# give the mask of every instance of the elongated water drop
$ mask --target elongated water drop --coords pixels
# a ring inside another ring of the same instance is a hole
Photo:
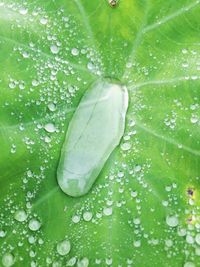
[[[64,143],[62,148],[61,155],[57,171],[57,178],[60,188],[68,195],[76,197],[84,195],[88,192],[95,181],[107,160],[112,152],[119,144],[125,128],[125,118],[128,106],[128,93],[126,87],[116,83],[112,83],[107,80],[101,80],[92,85],[92,86],[84,95],[79,104],[69,125]]]

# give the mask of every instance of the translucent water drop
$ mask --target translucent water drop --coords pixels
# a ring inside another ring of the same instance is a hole
[[[134,241],[133,245],[135,246],[133,247],[139,248],[141,245],[141,241],[140,240],[136,240],[137,241]]]
[[[8,267],[13,266],[13,265],[15,261],[14,257],[11,253],[7,253],[3,255],[2,259],[2,263],[4,267]]]
[[[79,54],[79,50],[76,48],[72,48],[71,53],[73,56],[78,56]]]
[[[189,244],[193,244],[194,243],[194,239],[192,235],[188,234],[186,237],[186,242]]]
[[[195,236],[195,240],[198,245],[200,245],[200,233],[199,233]]]
[[[78,223],[80,220],[80,216],[78,215],[74,215],[72,218],[73,223]]]
[[[26,15],[28,12],[27,8],[23,7],[21,9],[20,7],[19,13],[22,15]]]
[[[40,23],[43,25],[46,25],[48,21],[48,19],[44,17],[40,19]]]
[[[120,146],[123,151],[124,151],[130,150],[131,146],[131,143],[127,142],[126,143],[122,143],[121,146]]]
[[[91,212],[84,212],[83,215],[83,219],[86,221],[90,221],[91,220],[93,215],[92,214]]]
[[[134,169],[135,172],[140,172],[142,168],[140,165],[136,165]]]
[[[56,131],[55,125],[53,123],[49,123],[45,125],[44,128],[47,132],[52,133]]]
[[[51,45],[50,49],[53,54],[58,54],[59,50],[59,47],[55,45]]]
[[[0,238],[2,238],[6,236],[6,231],[2,230],[0,230]]]
[[[190,122],[194,124],[198,122],[198,117],[194,115],[193,115],[190,120],[192,121]]]
[[[82,258],[84,259],[78,261],[77,263],[77,267],[88,267],[89,266],[89,262],[88,258],[84,257],[86,258]]]
[[[103,213],[105,216],[109,216],[112,215],[112,207],[107,207],[103,209]]]
[[[128,107],[128,93],[126,87],[119,84],[113,83],[107,80],[100,80],[91,86],[86,92],[79,104],[69,125],[66,135],[65,141],[62,148],[61,155],[57,171],[57,178],[60,188],[68,195],[76,197],[84,195],[89,191],[113,150],[118,146],[124,133],[126,112]]]
[[[48,103],[48,107],[50,111],[54,112],[56,109],[56,105],[54,103],[50,103],[49,105]]]
[[[184,265],[184,267],[195,267],[195,264],[192,262],[186,262]]]
[[[40,229],[41,225],[40,221],[38,221],[38,220],[34,218],[35,219],[31,219],[29,222],[29,226],[28,224],[30,230],[33,231],[38,231]]]
[[[66,265],[66,266],[70,266],[70,267],[75,265],[77,260],[76,257],[73,257],[70,259],[69,260]]]
[[[59,255],[64,256],[68,254],[70,252],[71,248],[71,244],[69,240],[66,239],[58,243],[56,248]]]
[[[25,211],[23,210],[17,210],[14,215],[15,220],[20,221],[18,222],[22,222],[26,220],[27,219],[27,215]]]
[[[167,216],[166,221],[167,225],[171,227],[176,227],[177,226],[179,222],[177,216],[173,215],[174,216]]]

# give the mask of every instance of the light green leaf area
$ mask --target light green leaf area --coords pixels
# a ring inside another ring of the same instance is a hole
[[[0,224],[0,266],[53,267],[66,266],[161,267],[200,267],[200,130],[200,24],[199,20],[200,8],[200,0],[156,0],[121,0],[116,8],[111,8],[107,0],[72,0],[26,1],[0,0],[0,197],[1,201]],[[58,185],[56,174],[62,146],[69,123],[82,97],[95,81],[109,77],[127,86],[129,94],[129,104],[126,120],[126,128],[120,144],[112,153],[89,193],[81,197],[74,198],[64,194]]]

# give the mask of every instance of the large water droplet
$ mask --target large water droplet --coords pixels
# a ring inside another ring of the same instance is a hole
[[[37,219],[32,219],[29,221],[29,225],[28,225],[30,230],[35,231],[39,230],[41,226],[40,220],[39,222]]]
[[[14,261],[14,257],[11,253],[8,253],[4,254],[2,258],[2,262],[3,266],[8,267],[12,266],[13,265],[15,260]]]
[[[71,246],[70,242],[66,239],[58,243],[56,248],[59,255],[63,256],[68,254],[70,252]]]
[[[20,221],[18,222],[22,222],[26,220],[27,219],[27,215],[25,211],[23,210],[17,210],[14,215],[15,220]]]
[[[92,85],[92,86],[84,95],[69,125],[64,144],[62,148],[60,160],[57,172],[57,177],[60,188],[67,194],[75,197],[84,195],[88,192],[95,181],[107,160],[114,149],[118,146],[125,129],[125,118],[128,106],[128,93],[126,87],[116,83],[112,83],[106,80],[101,80]]]
[[[173,215],[171,216],[167,216],[166,221],[167,225],[171,227],[176,227],[177,226],[179,222],[177,216]]]

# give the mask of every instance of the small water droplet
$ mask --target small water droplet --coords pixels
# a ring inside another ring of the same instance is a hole
[[[120,146],[123,151],[126,151],[130,149],[131,147],[131,143],[127,142],[123,143],[122,142],[121,146]]]
[[[192,262],[186,262],[184,265],[184,267],[195,267],[195,264]]]
[[[199,233],[195,236],[195,240],[198,245],[200,245],[200,233]]]
[[[56,105],[53,103],[49,103],[48,106],[49,110],[53,112],[56,110]]]
[[[83,219],[86,221],[90,221],[91,220],[93,215],[92,214],[91,212],[84,212],[83,215]]]
[[[45,130],[50,133],[54,133],[56,130],[55,125],[52,123],[47,123],[44,127]]]
[[[48,19],[44,17],[40,19],[40,23],[43,25],[46,25],[48,21]]]
[[[26,15],[28,13],[28,9],[24,7],[22,7],[21,9],[20,7],[19,13],[22,15]]]
[[[53,54],[58,54],[59,50],[59,47],[55,45],[51,45],[50,49]]]
[[[72,218],[73,223],[77,223],[80,222],[80,216],[78,215],[74,215]]]
[[[107,207],[103,209],[103,213],[105,216],[109,216],[112,215],[112,207]]]
[[[73,56],[78,56],[79,54],[79,50],[76,48],[72,48],[71,53]]]

